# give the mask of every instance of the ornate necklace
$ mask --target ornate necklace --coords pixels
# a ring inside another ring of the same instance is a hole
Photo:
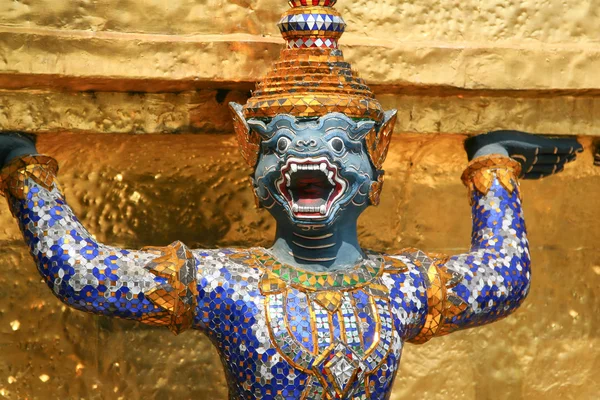
[[[398,272],[406,267],[379,255],[372,254],[350,269],[327,272],[317,272],[305,271],[280,262],[265,249],[250,249],[251,256],[263,271],[260,283],[260,291],[265,297],[264,306],[270,337],[279,354],[293,367],[310,375],[302,398],[362,398],[368,398],[369,388],[369,376],[378,371],[392,348],[402,344],[394,330],[388,289],[381,280],[381,274],[389,269]]]

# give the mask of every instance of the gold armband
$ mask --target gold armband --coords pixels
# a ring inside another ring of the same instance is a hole
[[[144,294],[152,303],[164,311],[160,313],[144,317],[141,322],[157,326],[166,326],[176,335],[192,327],[196,311],[198,292],[196,274],[196,260],[192,254],[182,242],[176,242],[166,247],[147,247],[141,250],[155,254],[159,256],[144,267],[153,274],[167,280],[167,284],[162,284]]]
[[[518,178],[521,173],[521,167],[520,163],[506,156],[494,155],[487,155],[475,159],[471,161],[463,173],[461,178],[466,187],[469,189],[469,198],[473,198],[472,194],[476,190],[483,195],[487,194],[493,183],[495,177],[506,190],[512,193],[518,185]]]
[[[28,155],[15,158],[6,165],[0,172],[0,194],[7,196],[8,192],[13,196],[19,199],[25,199],[29,191],[29,187],[26,184],[26,179],[30,178],[38,184],[48,190],[51,190],[58,170],[58,163],[51,157],[40,155]]]
[[[459,276],[446,270],[444,267],[449,258],[443,255],[430,253],[430,254],[419,252],[421,261],[420,264],[427,276],[427,304],[428,310],[423,327],[417,335],[408,341],[414,344],[422,344],[427,342],[434,337],[446,335],[457,328],[449,321],[453,318],[466,310],[467,306],[465,302],[457,296],[449,293],[449,290],[455,287],[461,280]]]

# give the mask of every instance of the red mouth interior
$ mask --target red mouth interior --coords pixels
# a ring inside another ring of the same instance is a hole
[[[291,161],[281,169],[282,179],[279,183],[279,190],[286,199],[295,216],[309,218],[324,218],[328,215],[332,205],[344,188],[337,176],[337,168],[322,159],[311,160]]]
[[[330,183],[325,175],[319,171],[298,171],[291,176],[291,184],[288,188],[294,202],[301,207],[320,207],[321,205],[325,205],[331,193],[336,187]]]

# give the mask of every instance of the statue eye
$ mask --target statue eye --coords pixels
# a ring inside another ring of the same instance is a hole
[[[338,137],[335,137],[329,141],[330,145],[335,152],[337,153],[341,153],[345,148],[345,146],[343,140]]]
[[[289,139],[286,137],[282,137],[278,139],[277,144],[277,150],[282,153],[286,151],[291,143],[290,139]]]

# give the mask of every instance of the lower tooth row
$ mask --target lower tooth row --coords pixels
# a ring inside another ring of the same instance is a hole
[[[293,212],[296,213],[302,212],[305,213],[319,213],[322,215],[326,215],[326,207],[327,206],[323,205],[319,207],[301,207],[296,204],[293,204],[292,209]]]

